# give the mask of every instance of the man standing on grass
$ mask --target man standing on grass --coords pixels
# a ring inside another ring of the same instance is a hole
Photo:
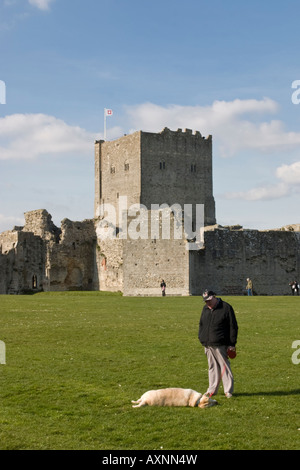
[[[235,348],[237,340],[238,328],[236,317],[232,306],[225,302],[220,298],[216,298],[214,291],[205,291],[202,298],[205,302],[200,319],[198,336],[199,340],[204,347],[208,362],[208,366],[209,386],[206,394],[210,396],[217,394],[221,380],[222,379],[225,396],[228,398],[232,397],[234,384],[233,376],[228,358],[228,354],[235,358]]]
[[[246,288],[248,296],[252,296],[253,294],[253,285],[251,279],[247,278],[247,283]]]

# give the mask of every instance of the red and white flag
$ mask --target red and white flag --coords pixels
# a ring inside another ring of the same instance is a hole
[[[105,109],[105,116],[112,116],[113,115],[113,111],[110,109]]]

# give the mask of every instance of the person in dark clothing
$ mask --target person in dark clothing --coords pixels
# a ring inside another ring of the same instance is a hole
[[[198,338],[200,342],[204,347],[208,362],[208,366],[209,386],[206,394],[210,396],[217,394],[221,380],[222,380],[225,395],[228,399],[233,395],[234,381],[228,357],[228,350],[235,353],[238,331],[238,326],[235,314],[231,305],[216,297],[214,291],[205,291],[203,294],[203,299],[205,303],[200,317]]]
[[[166,284],[163,278],[161,281],[161,282],[160,286],[162,291],[162,296],[165,296],[166,294]]]
[[[293,281],[288,284],[291,286],[292,295],[299,295],[299,285],[297,280]]]

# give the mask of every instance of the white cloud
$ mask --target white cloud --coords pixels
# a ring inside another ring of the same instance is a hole
[[[7,32],[16,28],[19,23],[28,19],[31,15],[30,8],[26,8],[26,5],[30,5],[35,8],[37,8],[41,11],[45,11],[45,12],[50,10],[50,4],[56,0],[24,0],[23,9],[20,5],[20,0],[3,0],[3,6],[7,11],[1,10],[0,27],[0,32]],[[0,5],[0,9],[2,8]]]
[[[93,142],[96,136],[77,126],[70,126],[63,121],[55,117],[43,114],[13,114],[0,119],[0,160],[17,159],[34,159],[44,155],[73,153],[77,154],[90,155],[93,151]]]
[[[172,105],[165,107],[148,103],[126,108],[132,128],[152,132],[157,132],[168,126],[172,131],[182,127],[200,131],[205,136],[212,134],[214,141],[218,146],[219,154],[224,157],[233,156],[246,149],[251,149],[262,152],[276,152],[295,148],[300,145],[300,132],[287,132],[283,123],[279,120],[262,120],[266,115],[277,113],[279,108],[276,102],[268,98],[260,100],[251,99],[247,100],[237,99],[231,102],[215,101],[211,106],[184,106]]]
[[[234,192],[225,194],[226,199],[239,199],[251,201],[264,200],[271,200],[278,199],[300,192],[300,160],[290,165],[285,164],[277,168],[276,173],[278,181],[273,184],[268,184],[254,188],[244,192]]]
[[[225,194],[224,197],[227,199],[240,199],[249,201],[268,200],[277,199],[288,195],[288,188],[286,184],[282,183],[278,183],[273,185],[268,185],[254,188],[244,192],[234,192]]]
[[[268,115],[274,115],[279,112],[279,106],[275,101],[268,98],[260,100],[243,100],[237,99],[231,102],[215,101],[209,106],[185,106],[171,105],[165,107],[147,103],[127,108],[129,119],[134,128],[152,132],[159,132],[165,127],[175,130],[179,128],[188,128],[200,131],[203,136],[213,135],[214,149],[218,156],[225,157],[239,156],[243,151],[252,151],[255,155],[266,153],[279,156],[293,150],[300,149],[300,132],[289,132],[282,121],[275,119],[268,119]],[[289,165],[283,165],[275,169],[273,181],[246,191],[232,192],[222,195],[227,199],[238,199],[252,201],[278,199],[300,191],[300,161]]]
[[[31,5],[38,8],[38,9],[46,11],[47,10],[49,10],[50,4],[55,0],[28,0],[30,5]]]
[[[23,226],[24,224],[24,218],[20,218],[11,216],[6,216],[2,214],[0,214],[0,233],[8,229],[8,227],[10,227],[9,230],[10,230],[15,226]]]
[[[278,168],[276,172],[277,177],[285,183],[289,185],[299,185],[300,187],[300,161],[299,161],[289,165],[285,165],[285,164]]]

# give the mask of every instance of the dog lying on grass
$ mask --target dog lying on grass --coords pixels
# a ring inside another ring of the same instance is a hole
[[[216,405],[217,402],[206,395],[202,395],[202,394],[191,389],[175,388],[167,388],[165,389],[151,390],[146,392],[136,401],[131,400],[133,404],[134,403],[133,407],[152,406],[184,406],[205,408]]]

